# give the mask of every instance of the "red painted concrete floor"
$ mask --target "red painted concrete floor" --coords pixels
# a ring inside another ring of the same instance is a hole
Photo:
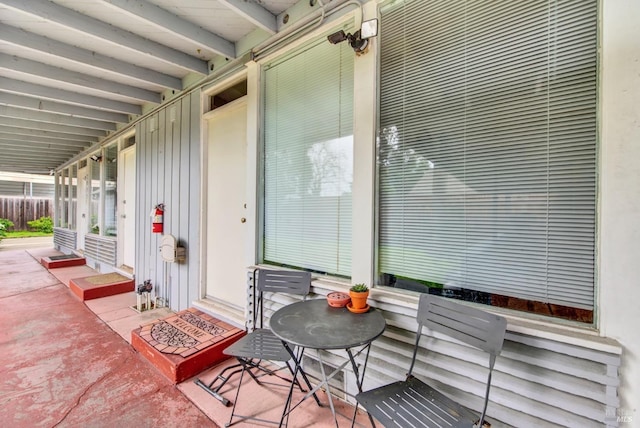
[[[194,383],[195,377],[174,386],[129,345],[131,330],[171,312],[165,308],[139,313],[129,307],[135,305],[135,292],[92,300],[83,303],[74,298],[67,286],[69,278],[88,276],[96,273],[86,266],[53,269],[50,273],[39,264],[40,257],[59,254],[51,248],[0,252],[0,372],[0,426],[15,427],[211,427],[222,426],[230,420],[231,408],[223,405]],[[267,419],[279,419],[287,392],[286,387],[260,387],[246,375],[238,406],[241,413]],[[313,400],[308,400],[291,413],[288,426],[293,428],[312,427],[326,428],[336,426],[328,407],[318,407]],[[354,407],[334,398],[338,413],[340,427],[350,427]],[[210,382],[222,368],[234,362],[229,360],[196,376],[206,382]],[[220,392],[232,401],[238,379],[236,375]],[[365,413],[360,411],[355,426],[360,427],[371,426]],[[252,421],[233,424],[238,427],[275,426]],[[327,403],[326,394],[319,392],[321,402]]]
[[[129,344],[113,331],[81,302],[74,298],[66,286],[57,280],[26,251],[7,251],[0,254],[0,380],[0,425],[8,427],[206,427],[217,426],[175,387],[132,349]]]

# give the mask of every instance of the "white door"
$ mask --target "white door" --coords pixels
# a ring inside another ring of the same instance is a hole
[[[77,185],[77,217],[76,221],[77,229],[77,239],[76,246],[79,251],[84,251],[84,239],[88,229],[88,211],[89,207],[88,202],[88,167],[78,168]]]
[[[119,221],[118,228],[118,248],[120,248],[120,265],[123,267],[133,269],[135,261],[135,229],[136,165],[135,145],[120,152],[120,165],[118,182],[117,186],[119,199],[118,204]]]
[[[246,296],[246,267],[244,246],[246,241],[246,158],[246,99],[242,98],[215,110],[207,120],[208,126],[207,181],[204,186],[207,198],[206,277],[206,295],[243,319]]]

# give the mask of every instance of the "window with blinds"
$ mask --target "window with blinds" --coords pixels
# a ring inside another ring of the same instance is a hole
[[[380,123],[378,152],[379,188],[379,233],[378,266],[381,284],[585,322],[593,322],[596,188],[596,126],[597,0],[502,2],[408,0],[393,2],[381,8]]]
[[[349,276],[351,271],[351,189],[353,173],[353,69],[354,55],[347,43],[332,45],[323,37],[318,40],[266,66],[264,73],[264,261],[336,275]]]

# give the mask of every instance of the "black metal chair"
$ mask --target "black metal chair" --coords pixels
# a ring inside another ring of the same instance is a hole
[[[271,422],[277,424],[281,421],[270,421],[249,416],[236,415],[235,412],[244,374],[248,373],[258,384],[268,383],[260,380],[260,377],[267,375],[274,375],[286,380],[294,382],[303,392],[304,390],[294,375],[294,371],[289,362],[292,357],[281,341],[268,329],[264,329],[264,292],[300,295],[306,297],[310,290],[311,276],[309,272],[302,272],[259,269],[257,273],[257,288],[254,292],[253,317],[253,330],[244,337],[227,348],[222,352],[236,358],[241,366],[241,374],[236,393],[231,416],[227,427],[243,420],[255,420],[263,422]],[[292,377],[288,379],[280,376],[277,372],[287,367]],[[277,362],[284,363],[283,367],[273,369],[262,362]],[[300,372],[307,386],[312,388],[304,372]],[[319,398],[314,394],[315,401],[320,405]],[[239,419],[234,422],[234,417]]]
[[[505,318],[447,299],[423,293],[420,298],[417,316],[418,327],[411,365],[406,380],[397,382],[358,394],[355,399],[371,415],[386,427],[483,427],[489,396],[491,377],[496,358],[501,352],[506,329],[506,322]],[[433,331],[439,332],[482,350],[488,353],[488,374],[482,413],[479,415],[462,406],[412,375],[420,340],[424,326]]]

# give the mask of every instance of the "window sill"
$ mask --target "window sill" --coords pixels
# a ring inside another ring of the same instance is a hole
[[[598,331],[590,327],[586,327],[558,324],[545,320],[520,317],[510,312],[485,307],[485,309],[505,317],[508,323],[507,328],[508,333],[520,334],[541,339],[552,340],[563,343],[617,355],[622,354],[622,348],[615,340],[599,336]],[[414,316],[418,303],[418,295],[407,292],[392,291],[382,288],[372,288],[368,299],[373,302],[372,306],[382,308],[392,306],[399,308],[398,312],[408,315]],[[350,282],[336,278],[323,278],[315,278],[312,282],[312,290],[317,294],[324,295],[332,291],[345,291],[351,286]]]

